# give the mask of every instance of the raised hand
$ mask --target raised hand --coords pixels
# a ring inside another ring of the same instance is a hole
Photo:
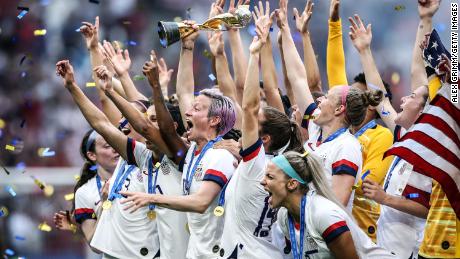
[[[61,77],[62,77],[64,82],[65,86],[70,86],[75,83],[74,72],[73,68],[69,61],[70,60],[61,60],[63,61],[59,61],[56,65],[56,74]]]
[[[106,66],[102,65],[95,68],[94,67],[94,71],[99,80],[100,80],[100,84],[103,91],[108,91],[113,89],[112,82],[112,76],[113,76],[107,68]]]
[[[337,22],[340,18],[339,12],[340,4],[340,0],[331,0],[330,9],[330,20],[333,22]]]
[[[210,48],[212,55],[216,57],[216,56],[223,55],[224,53],[224,41],[222,36],[222,32],[217,32],[215,33],[209,33],[208,35],[208,39]]]
[[[167,93],[167,88],[171,79],[172,75],[174,71],[173,69],[168,69],[167,65],[164,59],[162,58],[161,58],[158,63],[159,75],[159,81],[160,85],[162,88],[163,94],[166,95]]]
[[[117,47],[116,51],[110,42],[104,41],[103,44],[103,53],[109,62],[113,67],[118,76],[124,75],[124,74],[128,73],[129,70],[131,66],[131,61],[130,59],[128,50],[126,48],[124,51],[120,48]]]
[[[55,225],[57,229],[65,231],[76,231],[75,226],[72,226],[72,221],[71,223],[70,215],[69,211],[60,211],[56,213],[55,212],[53,219]]]
[[[183,23],[190,25],[195,31],[189,35],[182,39],[182,47],[189,50],[192,50],[194,46],[194,44],[199,35],[199,31],[195,21],[189,20],[184,20]]]
[[[83,25],[79,28],[80,32],[81,32],[85,39],[87,48],[90,49],[97,49],[98,47],[99,37],[98,33],[99,27],[99,16],[95,17],[95,21],[94,25],[88,22],[82,22]]]
[[[439,64],[439,71],[444,74],[442,77],[442,81],[449,84],[452,84],[451,75],[451,62],[447,55],[446,54],[442,54],[441,56],[441,60]]]
[[[297,8],[293,8],[293,11],[296,23],[296,27],[298,31],[302,33],[306,33],[308,29],[308,25],[312,15],[313,11],[314,4],[312,0],[308,0],[304,9],[304,10],[300,16],[298,11]]]
[[[418,0],[418,9],[419,15],[421,19],[428,18],[432,18],[439,8],[440,4],[440,0]]]
[[[255,23],[256,27],[259,28],[261,34],[258,36],[261,37],[263,43],[265,43],[267,40],[275,13],[270,14],[270,6],[268,1],[264,2],[266,3],[265,11],[261,0],[258,4],[259,6],[260,7],[254,6],[254,8],[253,16]]]
[[[225,4],[225,0],[215,0],[217,1],[213,2],[210,9],[209,18],[211,18],[219,14],[224,13],[223,8]]]
[[[235,7],[235,0],[230,0],[229,5],[229,7],[228,12],[232,14],[234,14],[236,10],[237,10],[240,5],[248,5],[250,4],[250,0],[239,0],[238,1]],[[244,3],[242,2],[244,1]]]
[[[279,3],[279,9],[276,9],[275,12],[276,17],[277,21],[277,25],[280,29],[287,28],[288,28],[288,22],[287,18],[288,12],[287,13],[288,0],[280,0]]]
[[[363,51],[370,47],[370,46],[372,39],[372,35],[371,24],[368,25],[366,29],[362,21],[358,15],[354,15],[354,19],[350,17],[349,18],[350,23],[351,23],[349,35],[351,40],[352,40],[353,44],[358,51],[359,52]]]
[[[256,24],[256,33],[258,35],[254,37],[252,42],[249,48],[251,54],[256,54],[260,52],[261,48],[266,42],[268,33],[269,33],[270,27],[268,26],[263,27],[259,24]],[[253,16],[255,17],[256,15],[253,11]]]
[[[159,78],[159,74],[158,61],[155,53],[152,49],[150,55],[150,60],[146,62],[145,63],[143,67],[143,73],[147,78],[151,86],[160,86]]]

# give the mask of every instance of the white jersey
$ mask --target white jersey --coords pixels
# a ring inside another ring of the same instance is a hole
[[[424,229],[426,220],[392,208],[381,204],[380,216],[377,222],[377,243],[383,247],[393,252],[401,258],[409,258],[411,254],[415,257],[418,253],[418,249],[423,239]],[[429,208],[429,203],[432,186],[432,179],[426,176],[413,171],[413,166],[399,157],[395,157],[386,176],[384,184],[384,189],[389,195],[409,198]],[[404,134],[400,127],[395,128],[395,139],[399,139],[400,135]]]
[[[190,238],[186,258],[214,258],[218,257],[220,239],[222,235],[224,218],[215,216],[213,212],[218,205],[219,194],[213,201],[203,214],[190,212],[187,212],[188,224],[190,231]],[[200,162],[197,166],[190,188],[190,194],[196,193],[200,188],[204,181],[212,181],[219,185],[223,188],[228,181],[232,176],[235,169],[233,162],[235,159],[229,151],[222,149],[216,149],[210,148],[203,156]],[[196,143],[192,142],[185,158],[182,177],[183,184],[185,185],[187,172],[189,165],[191,172],[199,156],[199,152],[194,154]]]
[[[157,216],[156,220],[160,245],[160,253],[162,259],[167,259],[185,258],[189,238],[189,234],[186,228],[187,222],[186,214],[183,212],[172,210],[158,206],[156,205],[155,210]],[[158,173],[155,189],[155,193],[167,195],[182,195],[182,174],[178,169],[177,165],[172,162],[167,156],[163,156]],[[152,151],[146,148],[144,143],[133,141],[128,150],[128,157],[134,157],[136,164],[142,172],[144,176],[144,187],[148,191],[148,169],[150,161],[152,155]],[[152,178],[152,186],[155,178],[155,169]]]
[[[326,171],[326,176],[331,186],[332,186],[332,176],[340,174],[346,174],[355,177],[355,185],[358,181],[362,167],[362,158],[361,145],[355,136],[354,136],[347,130],[328,141],[322,138],[322,131],[320,127],[312,121],[308,121],[307,127],[309,136],[308,140],[304,145],[305,150],[309,150],[320,157]],[[305,114],[316,116],[320,113],[320,109],[316,109],[316,105],[313,103],[307,110]],[[347,206],[347,211],[351,213],[353,204],[354,194],[354,189],[350,196]],[[322,143],[321,141],[326,141]]]
[[[225,220],[224,229],[221,241],[221,250],[219,254],[221,258],[283,258],[277,247],[272,242],[271,228],[276,218],[277,210],[271,209],[268,203],[269,196],[260,183],[264,176],[266,167],[269,160],[265,153],[262,141],[259,139],[255,144],[240,152],[243,160],[240,163],[226,189],[225,202]]]
[[[159,253],[159,243],[156,222],[151,220],[147,217],[148,207],[142,207],[132,214],[123,208],[128,205],[119,204],[121,199],[117,198],[113,200],[110,210],[103,210],[90,245],[103,253],[105,257],[128,258],[156,258]],[[136,166],[125,180],[121,189],[122,191],[139,192],[146,192],[143,182],[148,180]],[[117,175],[131,167],[122,159],[120,159],[110,180],[109,185],[109,190],[111,190]]]
[[[95,176],[83,185],[76,191],[75,196],[75,209],[74,213],[75,221],[80,224],[84,222],[85,220],[90,219],[97,220],[96,212],[100,205],[101,206],[99,190],[97,185],[96,176]],[[101,186],[103,186],[104,182],[101,182]]]
[[[378,259],[395,258],[390,252],[374,244],[371,240],[359,227],[346,212],[334,203],[322,196],[317,195],[315,191],[309,191],[306,197],[305,216],[305,230],[303,242],[303,250],[302,258],[319,259],[335,258],[333,254],[328,248],[328,244],[333,241],[342,234],[350,231],[359,258],[374,258]],[[288,223],[288,212],[284,207],[278,211],[278,221],[280,226],[286,237],[290,238]],[[300,232],[297,228],[301,229],[299,224],[295,231],[297,247],[300,245]]]

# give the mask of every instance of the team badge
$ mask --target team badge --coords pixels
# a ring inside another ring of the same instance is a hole
[[[143,178],[142,174],[144,174],[140,171],[138,171],[138,173],[136,175],[137,180],[141,183],[143,182]]]
[[[203,171],[203,166],[201,162],[199,162],[201,163],[197,166],[194,177],[196,181],[197,181],[201,180]]]

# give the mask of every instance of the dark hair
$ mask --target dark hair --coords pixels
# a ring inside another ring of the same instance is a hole
[[[364,120],[366,116],[367,109],[369,105],[373,106],[377,106],[381,102],[383,98],[383,92],[379,90],[375,91],[370,91],[368,90],[364,92],[356,87],[350,87],[350,88],[346,97],[346,119],[349,124],[353,126],[359,126]]]
[[[241,131],[233,128],[225,134],[222,138],[225,139],[232,139],[236,141],[240,141],[238,140],[240,139],[242,135]]]
[[[172,117],[174,122],[176,122],[178,126],[176,130],[177,134],[181,135],[186,132],[185,126],[184,126],[180,111],[179,107],[169,103],[166,103],[167,108],[169,112]]]
[[[288,116],[275,108],[268,106],[263,108],[263,111],[265,119],[261,124],[261,128],[260,130],[262,134],[267,134],[271,137],[271,141],[268,152],[273,152],[280,149],[286,145],[290,141],[289,145],[285,151],[294,150],[299,152],[303,152],[303,147],[301,141],[301,135],[299,127],[296,122],[290,120]]]
[[[86,153],[89,151],[91,152],[95,152],[95,141],[94,141],[87,147],[87,142],[89,141],[90,135],[95,131],[93,130],[89,130],[84,136],[80,145],[80,154],[85,161],[83,166],[81,170],[80,178],[79,179],[75,185],[74,190],[74,195],[78,189],[85,184],[91,179],[96,176],[97,172],[97,168],[93,170],[93,166],[96,164],[94,162],[90,160]],[[73,211],[75,207],[75,198],[74,200],[72,210]]]
[[[354,81],[355,83],[359,83],[363,84],[367,86],[365,75],[364,73],[360,73],[354,77]],[[387,81],[382,80],[386,91],[386,97],[388,97],[391,103],[392,99],[392,94],[390,85],[386,82]]]

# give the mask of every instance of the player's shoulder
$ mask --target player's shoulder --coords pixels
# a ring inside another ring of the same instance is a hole
[[[224,149],[215,149],[213,148],[208,151],[209,152],[209,156],[213,158],[214,159],[225,159],[232,158],[233,160],[233,155],[228,150]]]
[[[309,210],[315,214],[317,218],[322,218],[331,216],[331,214],[336,214],[344,216],[345,212],[336,204],[322,195],[315,194],[311,194],[310,197],[309,201],[311,204],[310,206],[311,210]]]
[[[96,177],[93,177],[80,187],[79,187],[75,193],[75,197],[77,197],[77,196],[81,198],[90,196],[91,192],[93,192],[96,184]]]

